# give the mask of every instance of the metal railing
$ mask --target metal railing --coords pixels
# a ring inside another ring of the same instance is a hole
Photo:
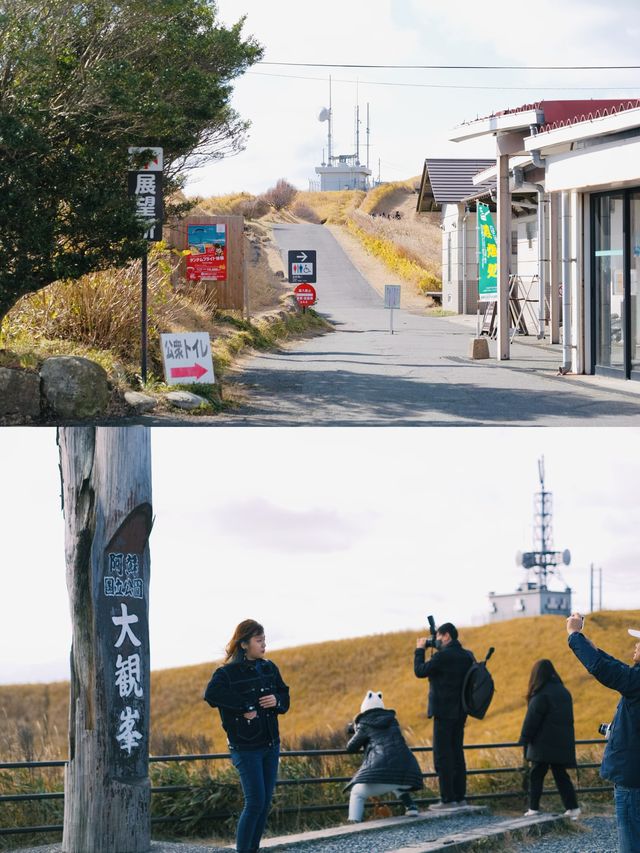
[[[216,753],[150,756],[149,762],[156,763],[209,761],[230,760],[231,754],[226,753]],[[304,778],[279,778],[275,784],[279,787],[339,783],[347,783],[352,776],[315,776]],[[287,814],[347,810],[349,803],[348,802],[277,807],[277,813],[281,815]],[[0,807],[5,803],[57,800],[64,800],[64,791],[21,794],[0,794]],[[283,750],[280,754],[281,759],[301,757],[314,757],[355,756],[344,749]],[[0,770],[63,768],[68,764],[66,760],[50,761],[0,762]],[[62,824],[0,828],[0,836],[23,834],[63,832]],[[467,801],[496,800],[525,797],[523,788],[512,791],[485,792],[467,795]],[[493,776],[503,774],[518,774],[522,772],[522,765],[509,765],[500,767],[467,769],[467,776]],[[464,750],[496,750],[514,748],[523,749],[517,742],[487,744],[464,744]],[[198,785],[162,785],[150,788],[152,794],[170,794],[197,789]],[[611,785],[585,786],[577,785],[576,793],[599,793],[613,790]],[[165,817],[157,816],[151,818],[151,824],[159,824],[182,821],[184,817]],[[576,740],[576,746],[603,745],[603,739]],[[596,769],[601,763],[586,762],[577,764],[578,777],[581,770]],[[210,815],[211,820],[222,820],[232,817],[234,812],[221,812]],[[425,805],[437,801],[437,797],[413,798],[418,805]],[[409,747],[413,753],[433,752],[433,747],[427,746]],[[432,771],[421,773],[424,779],[437,778],[437,774]],[[377,805],[397,805],[397,800],[382,800]],[[555,789],[545,789],[544,793],[555,794]]]

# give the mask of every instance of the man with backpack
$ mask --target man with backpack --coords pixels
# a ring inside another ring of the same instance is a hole
[[[428,717],[434,719],[433,740],[434,767],[438,776],[441,801],[430,806],[431,810],[447,810],[466,805],[466,767],[463,748],[464,730],[467,713],[463,705],[463,686],[467,675],[475,662],[473,654],[462,647],[458,639],[458,631],[451,622],[441,624],[437,630],[433,642],[424,636],[417,639],[414,657],[414,672],[417,678],[429,678]],[[426,645],[433,645],[437,650],[429,660],[425,660]]]

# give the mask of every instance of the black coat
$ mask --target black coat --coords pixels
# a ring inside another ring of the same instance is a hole
[[[345,788],[345,790],[359,783],[387,784],[401,786],[409,786],[411,790],[418,790],[423,787],[422,775],[418,764],[413,754],[409,749],[401,732],[394,710],[378,708],[374,708],[357,715],[355,722],[355,733],[346,746],[347,752],[356,752],[364,747],[364,759],[360,768]]]
[[[416,648],[414,658],[414,673],[419,678],[430,678],[427,717],[437,717],[443,719],[459,719],[465,715],[462,705],[462,688],[465,676],[475,660],[471,652],[463,648],[458,640],[453,640],[437,651],[430,659],[425,660],[425,649]]]
[[[523,724],[519,742],[524,745],[526,758],[530,761],[561,765],[567,767],[576,767],[575,739],[572,700],[571,694],[555,676],[531,697]]]
[[[276,665],[268,660],[261,660],[258,668],[255,661],[243,660],[227,664],[215,670],[205,692],[204,698],[210,706],[219,709],[223,726],[230,745],[237,749],[252,749],[273,744],[279,741],[278,715],[286,713],[289,708],[289,688],[283,681]],[[259,704],[259,696],[273,694],[278,702],[275,708],[263,709]],[[244,712],[257,710],[257,717],[251,720],[244,718]]]

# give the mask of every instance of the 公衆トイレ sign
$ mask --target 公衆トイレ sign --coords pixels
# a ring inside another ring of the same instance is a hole
[[[204,384],[215,384],[214,370],[212,360],[210,339],[208,333],[192,332],[183,332],[179,333],[161,333],[161,345],[165,376],[165,380],[168,385],[197,383]]]

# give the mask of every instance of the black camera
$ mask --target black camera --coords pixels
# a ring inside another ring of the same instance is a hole
[[[433,648],[437,649],[440,648],[440,641],[436,639],[436,635],[437,631],[435,622],[433,616],[429,615],[427,618],[428,624],[429,624],[430,638],[426,640],[425,648]]]
[[[607,739],[609,738],[612,724],[610,723],[601,723],[598,728],[598,733],[605,737]]]

